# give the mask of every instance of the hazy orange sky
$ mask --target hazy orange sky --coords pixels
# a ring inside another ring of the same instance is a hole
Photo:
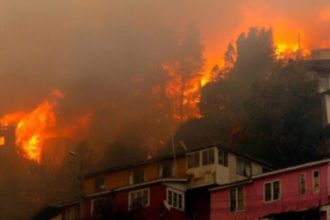
[[[82,115],[91,108],[96,109],[95,130],[99,130],[95,136],[109,138],[109,133],[114,136],[128,128],[134,123],[147,124],[138,120],[154,113],[150,104],[153,97],[149,97],[151,89],[154,85],[160,85],[168,79],[160,70],[160,64],[176,57],[176,47],[178,40],[190,25],[197,25],[204,45],[204,56],[206,63],[204,72],[206,75],[215,64],[220,64],[228,43],[233,42],[241,32],[245,32],[252,26],[260,26],[273,29],[275,45],[296,49],[300,35],[302,47],[308,49],[330,47],[330,0],[278,0],[274,1],[260,0],[193,0],[169,0],[165,1],[145,0],[31,0],[0,0],[0,80],[2,84],[0,88],[0,115],[18,111],[30,111],[54,89],[61,89],[66,95],[58,110],[62,118],[70,118],[74,115]],[[144,128],[139,130],[152,133],[152,129]]]

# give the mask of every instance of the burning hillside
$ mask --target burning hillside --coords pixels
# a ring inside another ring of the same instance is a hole
[[[48,162],[53,155],[61,154],[61,158],[68,158],[68,149],[75,150],[71,145],[83,145],[91,153],[92,163],[98,163],[104,157],[104,166],[110,166],[117,162],[127,162],[128,158],[133,160],[136,155],[153,156],[168,143],[181,125],[193,121],[202,121],[204,116],[201,102],[203,89],[213,80],[214,76],[233,67],[237,54],[236,39],[245,37],[242,33],[247,33],[251,27],[261,27],[272,30],[275,55],[278,59],[295,58],[305,58],[311,49],[330,47],[330,0],[294,0],[260,1],[244,0],[236,1],[198,0],[194,1],[182,0],[170,0],[163,2],[148,0],[127,0],[123,1],[109,0],[92,1],[82,0],[0,0],[0,122],[3,126],[14,125],[16,138],[15,143],[17,152],[24,157],[17,158],[39,168],[43,168],[44,161]],[[24,179],[32,180],[44,177],[35,171],[22,169]],[[61,165],[69,172],[68,163],[54,159],[55,163]],[[244,55],[252,59],[255,51],[248,48]],[[25,219],[25,216],[4,216],[3,219]],[[21,191],[26,191],[27,181],[22,180]],[[217,135],[219,131],[215,129],[204,129],[206,133],[210,131]],[[15,175],[9,182],[17,183]],[[2,176],[9,175],[3,168]],[[3,181],[3,187],[12,184]],[[79,160],[78,152],[73,165]],[[251,69],[260,64],[257,60]],[[226,53],[228,48],[232,48],[232,53]],[[219,100],[228,97],[214,97]],[[218,88],[214,88],[216,94]]]
[[[59,90],[54,90],[49,96],[34,109],[30,112],[16,112],[8,114],[0,118],[0,122],[1,126],[15,126],[16,128],[15,133],[16,139],[15,143],[20,153],[25,157],[38,163],[40,163],[42,158],[41,157],[45,140],[51,138],[57,137],[55,138],[65,137],[74,138],[72,134],[76,132],[75,129],[83,130],[87,128],[88,116],[85,116],[81,119],[74,121],[81,123],[77,125],[70,125],[66,128],[58,129],[56,110],[59,101],[64,98],[64,94]]]
[[[124,140],[130,145],[150,150],[162,146],[181,123],[193,118],[201,118],[199,106],[201,95],[201,88],[213,79],[213,73],[225,68],[231,68],[233,64],[228,64],[224,55],[229,43],[235,44],[234,40],[243,32],[254,26],[272,29],[276,57],[280,59],[308,57],[310,49],[330,46],[329,19],[329,2],[321,0],[313,6],[306,0],[296,3],[288,3],[283,1],[269,2],[242,1],[240,4],[232,2],[212,2],[198,1],[193,4],[182,1],[171,1],[160,9],[157,3],[146,0],[137,7],[133,2],[113,4],[104,2],[99,4],[88,2],[77,4],[74,0],[50,2],[52,13],[47,13],[47,4],[41,4],[36,0],[27,5],[22,5],[19,0],[15,0],[1,6],[2,13],[3,32],[0,38],[2,45],[0,56],[2,62],[0,80],[4,83],[0,94],[2,122],[4,124],[11,122],[17,125],[16,133],[19,150],[26,157],[39,162],[44,140],[49,138],[64,137],[81,140],[85,139],[99,155],[103,155],[105,146]],[[46,96],[50,88],[60,88],[66,94],[65,98],[59,93],[51,95],[41,104],[36,104]],[[9,12],[15,10],[22,12],[19,18]],[[136,137],[131,139],[124,138],[133,132]],[[137,19],[128,19],[133,15]]]

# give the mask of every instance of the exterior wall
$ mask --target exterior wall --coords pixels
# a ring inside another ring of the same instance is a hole
[[[229,188],[222,189],[211,192],[211,219],[241,220],[252,220],[272,214],[294,211],[306,210],[311,208],[315,208],[328,203],[328,197],[329,193],[328,189],[329,185],[328,178],[328,165],[326,162],[325,164],[303,169],[258,178],[251,183],[243,185],[244,203],[244,211],[230,212]],[[281,189],[280,200],[269,202],[264,202],[264,184],[269,181],[273,181],[275,180],[280,180],[280,187]],[[320,192],[316,194],[313,193],[312,188],[312,172],[315,170],[319,170],[320,180]],[[306,173],[306,195],[299,195],[298,183],[299,185],[298,178],[301,173]]]
[[[221,165],[217,165],[216,170],[216,183],[220,185],[222,184],[229,183],[227,182],[231,180],[230,179],[229,174],[230,176],[229,168]]]
[[[105,190],[108,190],[121,187],[126,186],[129,184],[129,177],[130,173],[129,170],[122,170],[124,171],[119,171],[111,173],[112,174],[105,175],[105,186]],[[92,178],[90,178],[84,181],[84,190],[85,194],[89,194],[94,193],[96,192],[94,187],[95,181],[96,178],[104,176],[104,175],[100,175]]]
[[[202,166],[194,168],[190,168],[187,172],[188,176],[192,176],[192,178],[190,182],[189,180],[188,187],[190,188],[194,188],[202,186],[214,184],[216,181],[216,171],[217,166],[216,164],[212,164],[210,165]]]
[[[130,185],[129,180],[132,168],[119,171],[115,171],[105,175],[100,175],[89,178],[84,181],[84,190],[85,194],[89,194],[97,192],[95,190],[94,183],[95,185],[95,179],[102,176],[105,176],[105,186],[104,190],[110,190]],[[159,163],[155,163],[139,166],[144,169],[144,178],[145,182],[159,179],[159,170],[158,170],[160,162]],[[176,172],[174,176],[172,177],[185,177],[186,175],[186,162],[185,158],[178,158],[176,162],[177,166]]]
[[[112,175],[106,175],[105,180],[105,189],[112,189],[125,186],[128,185],[129,181],[129,171],[127,170],[122,170],[124,171],[119,171],[115,173]]]
[[[210,194],[207,187],[202,187],[200,188],[194,189],[187,191],[186,196],[186,219],[201,220],[209,220],[210,218]]]
[[[236,156],[233,154],[228,154],[228,167],[231,167],[231,171],[229,173],[229,179],[232,183],[233,182],[237,181],[243,178],[237,178],[236,171]]]
[[[198,167],[187,169],[187,175],[192,177],[191,181],[188,184],[188,188],[194,188],[208,185],[219,184],[219,185],[244,180],[250,177],[246,176],[243,176],[236,173],[237,167],[237,157],[235,154],[228,152],[228,166],[224,166],[218,163],[218,148],[213,148],[215,149],[214,160],[214,164],[205,165],[201,165]],[[244,159],[251,163],[251,171],[252,175],[262,174],[263,170],[263,166],[247,159]],[[200,156],[200,163],[202,160],[202,156]],[[199,152],[203,151],[204,149],[200,151]]]
[[[158,166],[155,164],[149,164],[149,165],[142,167],[144,168],[145,176],[144,181],[149,181],[153,180],[158,179]]]
[[[85,194],[90,194],[94,192],[94,179],[86,179],[88,180],[84,180],[83,185],[83,190]]]
[[[252,176],[262,174],[263,172],[263,167],[261,165],[254,162],[251,163],[252,167]]]
[[[186,162],[186,158],[185,157],[177,159],[176,163],[177,165],[175,176],[175,177],[179,178],[183,178],[186,177],[187,166]]]
[[[134,219],[139,219],[150,220],[159,219],[162,215],[164,220],[181,220],[185,219],[185,215],[183,211],[178,210],[174,208],[167,210],[164,205],[164,201],[166,200],[166,190],[167,186],[161,183],[151,185],[138,187],[113,193],[112,195],[113,201],[113,207],[108,208],[117,211],[121,210],[119,211],[127,216],[128,215]],[[129,212],[129,192],[145,188],[149,188],[150,197],[149,206],[144,208],[140,210],[134,211]],[[92,216],[91,204],[93,199],[97,199],[99,197],[94,197],[96,198],[91,198],[87,200],[84,204],[83,219],[93,219]]]

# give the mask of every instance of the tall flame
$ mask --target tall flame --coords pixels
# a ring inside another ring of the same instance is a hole
[[[48,138],[73,135],[75,131],[86,127],[89,122],[90,115],[79,117],[73,120],[73,124],[68,124],[59,131],[57,121],[57,117],[55,111],[58,101],[64,98],[64,94],[59,90],[54,90],[49,96],[32,111],[28,113],[21,112],[13,113],[6,115],[0,119],[1,126],[16,125],[16,129],[15,133],[16,137],[16,145],[23,156],[40,164],[44,141]]]
[[[191,118],[198,118],[201,116],[199,110],[198,105],[200,97],[201,84],[203,79],[201,74],[197,74],[192,76],[192,77],[185,79],[177,71],[177,69],[173,63],[163,63],[162,68],[168,73],[170,80],[166,87],[165,91],[167,96],[171,101],[172,105],[172,116],[176,121],[180,122],[184,122]]]
[[[50,99],[46,100],[42,103],[34,110],[19,121],[16,130],[16,145],[21,147],[23,153],[26,157],[35,161],[40,162],[42,150],[43,140],[48,137],[48,130],[55,127],[57,122],[56,117],[54,110],[58,100],[64,97],[64,95],[60,91],[56,90],[51,94]]]

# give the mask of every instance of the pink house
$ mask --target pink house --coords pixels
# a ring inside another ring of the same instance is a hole
[[[294,220],[306,219],[311,220],[317,219],[324,220],[330,220],[330,205],[329,201],[330,185],[330,159],[305,164],[254,176],[247,180],[225,185],[211,189],[211,220],[219,219],[234,220],[255,220],[260,219],[283,220],[287,219]]]

